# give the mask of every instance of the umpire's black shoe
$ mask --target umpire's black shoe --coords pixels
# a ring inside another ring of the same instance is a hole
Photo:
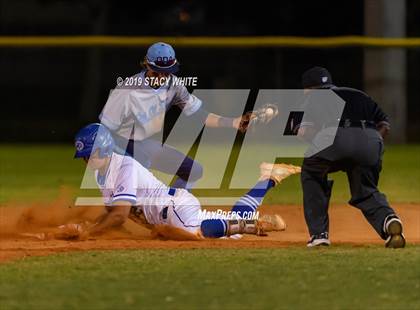
[[[384,230],[385,232],[388,236],[385,242],[385,247],[390,248],[404,248],[406,243],[405,236],[404,238],[403,232],[403,228],[401,220],[395,215],[390,215],[385,219],[384,224]]]
[[[312,235],[311,238],[307,243],[307,247],[325,246],[329,246],[331,243],[328,237],[328,232],[325,232],[320,234],[314,235]]]

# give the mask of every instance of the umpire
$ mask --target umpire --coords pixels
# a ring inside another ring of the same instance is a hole
[[[316,113],[321,114],[328,114],[328,108],[315,100],[306,100],[304,111],[305,118],[314,122],[302,122],[298,129],[298,135],[302,138],[311,142],[313,147],[315,141],[321,136],[333,128],[335,136],[333,144],[328,147],[305,158],[302,166],[301,181],[303,190],[304,214],[311,238],[307,243],[308,247],[324,245],[330,245],[328,209],[333,182],[328,179],[328,173],[343,171],[347,173],[351,194],[349,204],[361,210],[367,220],[385,242],[385,247],[400,248],[405,247],[405,239],[402,233],[403,228],[401,221],[390,206],[385,195],[380,192],[377,187],[381,169],[383,150],[383,140],[390,128],[388,117],[368,95],[361,91],[351,88],[333,86],[331,75],[326,68],[315,67],[305,72],[302,76],[302,83],[307,99],[313,89],[329,89],[341,98],[345,103],[343,112],[340,118],[332,122],[322,123],[322,117],[317,117]]]

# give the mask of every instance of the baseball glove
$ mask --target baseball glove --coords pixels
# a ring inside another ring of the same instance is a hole
[[[268,103],[263,106],[259,109],[248,112],[242,116],[241,121],[239,125],[239,130],[243,133],[247,131],[251,127],[257,124],[266,124],[270,122],[274,118],[278,115],[278,109],[277,105]]]
[[[268,123],[278,115],[278,109],[277,105],[273,104],[267,103],[260,108],[254,111],[252,111],[252,116],[250,121],[250,125],[257,124],[257,123],[262,124],[266,124]]]

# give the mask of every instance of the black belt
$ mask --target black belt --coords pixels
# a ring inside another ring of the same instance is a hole
[[[340,120],[338,123],[338,127],[345,128],[355,127],[358,128],[371,128],[376,129],[376,125],[373,121],[361,120],[355,120],[343,119],[345,120]],[[337,126],[337,123],[334,124]]]

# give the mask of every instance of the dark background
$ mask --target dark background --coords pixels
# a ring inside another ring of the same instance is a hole
[[[107,35],[156,36],[245,36],[253,35],[314,36],[363,35],[364,23],[364,4],[362,0],[333,1],[309,1],[285,0],[280,2],[260,1],[254,3],[218,1],[81,1],[25,0],[21,1],[3,0],[0,4],[0,35]],[[95,121],[118,77],[131,76],[140,70],[140,63],[146,52],[146,48],[53,47],[23,48],[0,47],[0,79],[1,99],[0,139],[4,142],[69,142],[80,125]],[[254,90],[265,88],[300,88],[300,76],[303,71],[314,65],[326,66],[330,71],[336,84],[364,89],[363,76],[364,47],[317,49],[305,48],[180,48],[175,47],[181,66],[180,76],[198,76],[199,88],[250,88]],[[419,141],[416,124],[420,119],[420,49],[406,49],[407,59],[408,141]],[[420,37],[420,1],[407,0],[407,37]],[[210,112],[217,107],[205,106]]]

